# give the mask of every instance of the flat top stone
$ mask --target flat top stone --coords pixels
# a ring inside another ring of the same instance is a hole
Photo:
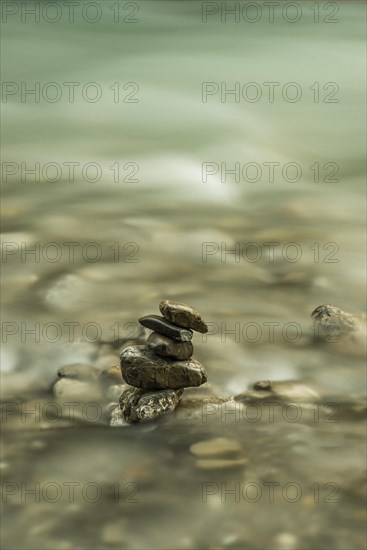
[[[192,340],[193,333],[190,329],[179,326],[169,321],[165,318],[157,315],[147,315],[139,319],[139,323],[145,327],[154,331],[158,333],[172,338],[176,340],[185,342]]]
[[[169,300],[165,300],[160,303],[159,308],[165,319],[182,327],[191,329],[201,333],[208,333],[208,328],[206,324],[202,319],[198,311],[186,304]]]

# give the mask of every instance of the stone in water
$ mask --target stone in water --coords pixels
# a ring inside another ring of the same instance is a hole
[[[192,356],[193,352],[193,346],[191,342],[179,342],[168,337],[155,332],[152,332],[147,341],[148,347],[156,354],[165,357],[170,357],[179,360],[187,360]]]
[[[149,329],[177,340],[184,342],[192,340],[193,333],[190,329],[182,328],[168,321],[163,317],[156,315],[148,315],[139,319],[139,323],[145,327]]]
[[[206,457],[220,457],[222,456],[236,454],[241,451],[241,445],[237,441],[225,438],[219,437],[198,442],[190,446],[190,452],[199,458]]]
[[[119,403],[122,414],[124,420],[130,423],[134,423],[144,421],[151,420],[157,417],[174,411],[178,404],[183,390],[172,390],[148,391],[137,388],[127,388],[120,397]]]
[[[193,308],[183,303],[167,300],[165,300],[160,303],[159,308],[165,319],[177,325],[194,330],[201,333],[208,333],[208,328],[205,322],[201,319],[201,315]]]
[[[199,386],[207,381],[206,372],[202,364],[193,359],[185,361],[176,361],[160,357],[156,355],[146,346],[130,346],[121,353],[121,368],[122,376],[126,383],[132,386],[147,389],[179,389],[194,386]]]

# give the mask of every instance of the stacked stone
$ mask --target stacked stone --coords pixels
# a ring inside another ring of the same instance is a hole
[[[124,381],[132,387],[125,390],[120,397],[119,404],[123,419],[127,422],[142,422],[173,411],[179,403],[184,388],[199,386],[207,381],[205,369],[202,364],[192,358],[193,350],[192,339],[194,331],[204,333],[208,332],[208,327],[196,310],[185,304],[167,300],[160,302],[159,309],[163,316],[153,315],[148,315],[138,319],[141,325],[153,331],[148,338],[146,345],[136,345],[128,347],[121,353],[120,358],[121,371]]]

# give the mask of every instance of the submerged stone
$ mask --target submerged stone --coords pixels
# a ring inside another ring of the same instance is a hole
[[[102,398],[101,387],[93,381],[83,380],[79,380],[71,378],[62,377],[53,385],[53,392],[56,398],[63,403],[72,402],[99,402]]]
[[[156,315],[148,315],[139,319],[139,323],[145,327],[158,333],[169,337],[179,341],[186,342],[192,340],[193,333],[190,329],[184,328],[177,326],[169,321],[163,317]]]
[[[201,315],[193,308],[183,303],[167,300],[165,300],[160,303],[159,308],[164,318],[173,323],[182,327],[191,329],[201,333],[208,333],[208,328],[205,322],[201,319]]]
[[[110,426],[115,427],[125,427],[129,425],[129,424],[125,419],[121,410],[119,406],[116,406],[112,411],[111,413]]]
[[[367,322],[365,314],[359,315],[351,314],[331,305],[321,305],[314,310],[311,315],[314,321],[313,334],[313,341],[317,344],[334,344],[329,346],[329,350],[348,355],[365,357],[366,352]]]
[[[314,389],[300,381],[287,380],[281,381],[262,380],[255,383],[252,390],[247,390],[233,397],[236,402],[250,403],[257,400],[267,400],[276,397],[284,401],[298,400],[299,401],[312,401],[321,397],[319,395]]]
[[[320,341],[333,342],[337,341],[337,338],[358,330],[358,324],[356,319],[351,314],[347,313],[332,305],[320,305],[310,314],[314,321],[315,335],[315,341]]]
[[[179,403],[183,390],[163,390],[145,393],[140,399],[137,408],[137,415],[140,421],[145,421],[150,420],[167,413],[173,412]]]
[[[126,422],[133,423],[150,420],[173,411],[178,405],[183,390],[173,390],[169,389],[156,391],[148,391],[137,388],[128,388],[120,395],[119,404],[123,418]]]
[[[137,388],[127,388],[121,395],[119,399],[119,405],[123,415],[123,417],[128,423],[137,422],[138,418],[136,412],[136,407],[140,398],[144,394],[144,390]]]
[[[192,356],[193,352],[193,346],[191,342],[179,342],[173,339],[155,332],[152,332],[147,341],[148,347],[156,354],[165,357],[170,357],[179,360],[187,360]]]
[[[82,380],[91,381],[96,379],[99,375],[99,371],[94,366],[86,364],[78,363],[74,363],[72,364],[64,365],[57,370],[57,374],[59,378],[65,378],[77,380]]]
[[[193,359],[185,361],[176,361],[169,359],[165,359],[156,355],[146,346],[130,346],[121,352],[121,368],[122,376],[126,383],[132,386],[147,389],[179,389],[194,386],[199,386],[207,381],[206,372],[202,364]]]
[[[102,384],[108,387],[109,386],[118,384],[122,384],[123,382],[121,374],[121,370],[119,366],[115,365],[105,369],[99,373],[99,379]]]
[[[236,454],[242,450],[241,446],[238,442],[234,440],[221,437],[216,438],[212,438],[207,440],[200,441],[190,446],[190,452],[199,458],[206,457],[219,457]]]

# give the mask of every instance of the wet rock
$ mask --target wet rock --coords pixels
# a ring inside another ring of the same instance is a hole
[[[199,314],[187,305],[166,301],[160,303],[161,311],[167,316],[178,320],[178,324],[173,323],[165,318],[155,315],[149,315],[138,319],[141,325],[154,331],[145,345],[133,345],[123,349],[120,356],[120,362],[122,378],[130,387],[125,387],[119,399],[120,408],[123,421],[134,423],[150,420],[175,410],[180,400],[183,388],[200,386],[207,381],[205,369],[199,362],[192,359],[193,347],[191,340],[194,332],[187,325],[194,327],[202,332],[206,331]],[[112,425],[124,424],[115,410],[112,419]],[[116,377],[115,371],[103,374],[107,379]],[[113,401],[116,394],[111,395]]]
[[[236,454],[241,451],[241,445],[237,441],[221,437],[201,441],[190,446],[190,452],[198,457],[220,457],[228,455],[232,455]]]
[[[152,332],[147,341],[148,347],[156,354],[165,357],[170,357],[179,360],[187,360],[192,356],[193,352],[193,346],[191,342],[179,342],[168,337],[155,332]]]
[[[351,343],[355,342],[357,345],[362,342],[365,344],[366,329],[366,320],[360,316],[353,315],[331,305],[320,305],[310,314],[314,321],[314,342],[336,343],[340,342],[345,343]]]
[[[305,402],[320,398],[319,394],[312,388],[301,382],[289,380],[283,381],[277,381],[263,380],[255,383],[252,390],[248,390],[233,397],[235,401],[250,402],[258,400],[264,400],[275,397],[287,401],[296,400]]]
[[[119,400],[119,404],[123,417],[127,422],[132,423],[150,420],[173,411],[178,405],[183,390],[163,390],[151,392],[136,388],[127,388],[122,394]]]
[[[177,361],[168,359],[164,359],[156,355],[146,346],[132,346],[125,349],[121,354],[121,368],[122,376],[126,383],[132,386],[147,389],[179,389],[192,386],[199,386],[207,381],[207,376],[204,368],[197,360]]]
[[[164,318],[177,325],[182,327],[191,329],[201,333],[208,333],[208,328],[205,322],[201,319],[201,315],[193,308],[183,303],[167,300],[165,300],[160,303],[159,308]]]
[[[129,424],[125,419],[119,405],[117,405],[112,411],[111,415],[110,426],[113,427],[125,427],[129,425]]]
[[[57,374],[59,378],[65,378],[77,380],[96,380],[99,374],[98,369],[88,364],[77,363],[66,365],[58,369]]]
[[[73,402],[89,402],[98,403],[102,398],[102,394],[100,389],[97,384],[87,381],[77,380],[70,378],[62,378],[57,381],[53,387],[53,391],[56,398],[64,403]]]
[[[136,413],[136,408],[138,404],[140,397],[144,394],[144,390],[137,388],[128,388],[124,390],[119,399],[119,405],[125,420],[130,423],[134,422],[138,422],[138,417]]]
[[[331,326],[337,330],[342,331],[349,332],[356,329],[356,322],[352,315],[343,311],[335,306],[329,305],[320,305],[310,314],[314,321],[319,324],[321,328],[328,328]]]
[[[139,319],[139,323],[145,327],[158,333],[169,337],[179,341],[184,342],[191,341],[193,336],[192,330],[186,328],[182,328],[168,321],[163,317],[156,315],[148,315]]]

